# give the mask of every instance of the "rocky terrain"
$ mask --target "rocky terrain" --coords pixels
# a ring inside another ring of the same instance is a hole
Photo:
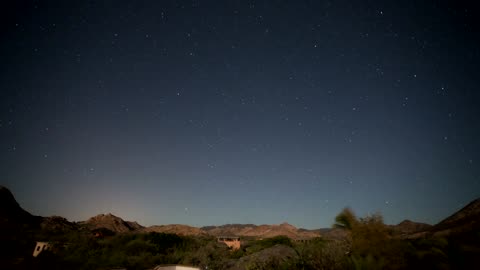
[[[244,225],[240,224],[231,224],[219,226],[210,226],[201,228],[209,234],[216,236],[245,236],[261,238],[266,238],[278,236],[282,235],[287,236],[293,239],[298,239],[319,237],[320,235],[315,232],[303,229],[299,229],[294,226],[287,223],[283,223],[278,225],[258,225],[248,224]]]
[[[4,230],[10,228],[27,228],[38,227],[42,219],[41,217],[32,215],[21,207],[15,199],[12,193],[6,187],[0,186],[0,229]]]
[[[231,224],[218,226],[194,227],[180,224],[160,225],[145,227],[133,221],[127,221],[110,213],[98,215],[81,222],[71,222],[64,218],[57,216],[45,217],[35,216],[22,209],[8,189],[0,186],[0,237],[1,247],[0,265],[10,269],[45,269],[34,265],[57,265],[57,269],[68,269],[66,262],[83,265],[88,257],[84,252],[85,248],[96,249],[94,264],[113,266],[122,265],[130,261],[147,266],[155,260],[160,260],[164,262],[176,261],[180,258],[190,264],[200,265],[200,262],[221,263],[222,267],[216,269],[261,269],[266,266],[275,269],[282,265],[290,267],[292,262],[304,262],[309,259],[311,263],[331,265],[337,263],[336,259],[344,257],[348,248],[349,231],[337,228],[329,228],[314,230],[301,229],[287,223],[275,225]],[[401,241],[414,248],[417,257],[398,255],[403,249],[393,252],[389,258],[393,260],[398,256],[412,259],[411,264],[415,265],[426,258],[425,265],[430,266],[438,262],[447,262],[456,265],[458,253],[462,256],[462,264],[474,264],[478,262],[480,251],[478,244],[478,232],[480,228],[480,200],[475,200],[434,226],[406,220],[396,225],[389,225],[386,241]],[[69,253],[65,260],[60,256],[55,257],[58,261],[46,261],[33,259],[32,252],[36,241],[48,241],[54,243],[68,243],[69,248],[78,252]],[[242,248],[233,252],[213,237],[186,237],[189,236],[239,236],[242,240]],[[188,255],[179,258],[177,254],[184,254],[187,245]],[[313,239],[313,241],[290,241],[297,240]],[[150,234],[149,232],[166,233],[164,234]],[[140,259],[139,254],[147,257]],[[320,269],[332,269],[327,266]],[[372,239],[372,235],[368,235],[368,239]],[[325,261],[326,256],[331,259]],[[329,247],[322,250],[325,245]],[[371,246],[367,241],[366,246]]]
[[[206,235],[207,233],[201,229],[199,228],[186,225],[176,224],[172,224],[168,225],[156,225],[144,228],[140,231],[145,232],[150,232],[167,233],[171,233],[181,235],[192,235],[196,236],[201,235]]]
[[[32,215],[20,207],[13,195],[7,188],[0,186],[0,202],[2,206],[0,210],[0,228],[4,231],[13,230],[21,233],[21,231],[39,229],[47,231],[64,232],[78,230],[89,230],[106,229],[114,233],[143,232],[153,232],[172,233],[182,235],[191,235],[236,236],[251,237],[260,239],[278,236],[286,236],[293,239],[303,239],[314,238],[319,236],[330,239],[336,239],[344,237],[345,231],[337,229],[324,229],[312,230],[300,229],[287,223],[275,225],[231,224],[216,226],[208,226],[199,228],[181,224],[159,225],[145,227],[133,221],[126,221],[121,218],[110,213],[97,215],[85,221],[75,223],[58,216],[42,217]],[[419,237],[427,234],[444,235],[466,231],[478,230],[480,226],[480,199],[477,199],[439,223],[433,226],[408,220],[403,221],[396,225],[390,225],[394,236],[407,237]],[[13,237],[15,233],[10,236],[4,234],[4,238]]]
[[[110,213],[107,214],[100,214],[89,219],[87,221],[79,222],[80,225],[85,227],[91,230],[94,230],[104,228],[109,230],[115,233],[123,233],[137,231],[145,228],[136,222],[125,221],[121,218],[114,215]]]
[[[38,228],[46,231],[65,232],[76,230],[88,230],[92,231],[103,228],[115,233],[142,232],[152,232],[173,233],[183,235],[246,236],[260,238],[265,238],[283,235],[294,239],[301,238],[311,238],[320,236],[317,232],[297,228],[287,223],[276,225],[232,224],[217,226],[212,226],[199,228],[181,224],[157,225],[146,227],[132,221],[126,221],[121,218],[110,213],[106,214],[100,214],[83,221],[77,223],[71,222],[64,218],[59,216],[45,217],[34,216],[22,209],[16,201],[12,193],[6,187],[0,187],[0,198],[2,205],[0,212],[0,225],[4,228],[18,228],[19,224],[26,228]]]
[[[396,225],[392,225],[389,227],[393,230],[393,235],[396,236],[404,237],[415,234],[428,231],[428,230],[433,226],[425,223],[414,222],[409,220],[405,220]]]
[[[467,231],[480,231],[480,199],[476,199],[461,209],[437,224],[432,227],[429,231],[436,235],[445,235],[457,233],[461,233]]]
[[[78,223],[70,222],[66,219],[62,217],[58,216],[52,216],[50,217],[46,217],[42,218],[42,220],[40,224],[41,229],[46,231],[50,231],[59,233],[63,233],[72,231],[79,230],[81,229]]]

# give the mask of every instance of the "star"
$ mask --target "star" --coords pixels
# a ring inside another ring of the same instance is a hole
[[[478,156],[480,127],[475,120],[480,113],[480,82],[474,75],[478,73],[475,64],[480,62],[472,10],[461,5],[444,3],[435,6],[420,0],[401,8],[374,0],[345,6],[332,1],[290,1],[279,9],[269,2],[238,1],[233,5],[218,2],[212,9],[200,2],[179,1],[155,1],[146,9],[137,5],[99,6],[90,0],[77,3],[75,10],[60,4],[52,14],[47,6],[28,1],[9,10],[12,19],[5,25],[8,38],[2,40],[3,60],[8,66],[0,83],[0,134],[4,152],[0,150],[0,171],[7,185],[21,191],[22,201],[35,206],[35,198],[26,195],[41,193],[43,203],[37,207],[41,214],[67,213],[71,219],[79,219],[79,207],[61,201],[79,202],[85,193],[94,207],[108,207],[104,191],[108,190],[107,198],[121,198],[124,193],[139,197],[114,204],[129,216],[135,209],[143,209],[151,224],[167,221],[207,225],[232,220],[243,223],[242,216],[255,223],[278,221],[286,207],[293,213],[291,222],[312,228],[329,227],[337,210],[350,204],[358,214],[383,208],[386,224],[406,215],[434,224],[459,202],[478,195],[478,167],[474,163]],[[174,205],[181,193],[185,213],[193,203],[204,212],[216,215],[179,216],[165,208],[156,209],[150,205]],[[325,212],[315,218],[302,218],[318,203]],[[440,25],[432,25],[430,18],[451,18]],[[442,205],[433,211],[427,207],[411,208],[412,203],[428,206]],[[53,188],[35,183],[36,178],[46,179]],[[31,169],[38,178],[27,177]],[[283,198],[279,203],[268,203],[276,198]],[[96,209],[88,206],[82,213]],[[126,203],[135,200],[135,208]],[[461,186],[454,176],[461,176]],[[146,179],[140,186],[136,179]],[[62,171],[68,167],[68,178]],[[150,196],[157,190],[161,196]]]

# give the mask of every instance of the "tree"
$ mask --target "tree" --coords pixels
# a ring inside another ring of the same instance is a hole
[[[359,222],[357,218],[353,212],[350,208],[345,208],[336,216],[335,221],[334,227],[337,228],[345,229],[351,231]]]
[[[348,256],[352,269],[404,269],[406,266],[406,253],[408,246],[404,241],[391,238],[391,231],[383,221],[383,217],[379,214],[374,214],[361,218],[357,218],[351,209],[345,208],[336,217],[334,227],[348,230],[346,241],[350,243],[350,249]]]

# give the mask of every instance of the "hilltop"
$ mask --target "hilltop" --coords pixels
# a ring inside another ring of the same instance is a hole
[[[412,235],[416,235],[420,233],[428,231],[432,226],[432,225],[424,223],[415,222],[407,219],[403,221],[396,225],[391,225],[390,228],[392,229],[393,235],[403,237],[407,237]]]
[[[107,214],[100,214],[90,218],[87,221],[79,222],[80,225],[85,227],[90,230],[94,230],[103,228],[115,233],[123,233],[136,231],[145,228],[136,222],[129,221],[125,221],[121,218],[114,215],[110,213]]]
[[[457,265],[457,257],[461,254],[463,263],[475,265],[479,257],[478,234],[480,218],[480,200],[475,200],[434,226],[409,220],[405,220],[396,225],[374,224],[364,223],[353,231],[338,228],[311,230],[298,228],[288,223],[269,225],[241,224],[229,224],[218,226],[195,227],[181,224],[157,225],[146,227],[132,221],[126,221],[112,213],[96,215],[82,222],[71,222],[60,216],[43,217],[35,216],[26,211],[18,204],[13,195],[7,188],[0,187],[0,201],[2,205],[0,211],[1,241],[4,247],[3,255],[5,259],[0,258],[0,265],[10,269],[38,269],[28,264],[43,264],[48,268],[58,262],[56,269],[67,269],[69,264],[81,266],[91,263],[106,270],[120,265],[137,269],[148,269],[156,263],[181,262],[199,266],[208,265],[210,269],[258,269],[279,269],[282,264],[284,269],[304,269],[303,264],[311,265],[310,269],[345,269],[340,263],[353,266],[350,255],[362,256],[363,252],[372,252],[393,263],[403,262],[410,266],[423,265],[426,270],[432,265]],[[56,262],[32,259],[32,251],[36,241],[47,241],[51,243],[68,243],[68,248],[63,255],[47,255],[56,257]],[[241,249],[230,251],[226,244],[216,241],[215,236],[237,236],[241,238]],[[385,247],[379,252],[377,247],[380,243]],[[86,249],[96,252],[85,254]]]
[[[18,228],[18,226],[25,227],[32,227],[38,226],[41,221],[41,217],[35,216],[26,211],[20,206],[11,192],[6,187],[0,186],[0,229],[14,228]]]
[[[281,224],[277,225],[264,225],[242,224],[230,224],[219,226],[209,226],[201,228],[208,233],[215,236],[231,235],[232,236],[245,236],[261,238],[266,238],[278,236],[286,236],[293,239],[310,238],[319,237],[320,235],[315,232],[303,229],[299,229],[292,225],[285,222]]]
[[[151,232],[166,233],[170,233],[174,234],[187,236],[188,235],[195,236],[204,235],[208,234],[205,231],[199,228],[186,225],[178,224],[171,224],[167,225],[156,225],[148,227],[142,229],[141,232]]]
[[[457,233],[462,233],[468,231],[480,231],[480,199],[476,199],[465,206],[453,214],[432,227],[430,230],[433,233],[437,235],[445,235]]]
[[[278,236],[286,236],[293,239],[307,239],[321,236],[331,239],[340,239],[346,235],[342,230],[328,228],[313,230],[308,230],[296,227],[288,223],[268,225],[242,224],[230,224],[215,226],[196,227],[180,224],[156,225],[145,227],[134,221],[126,221],[111,213],[96,215],[85,221],[77,222],[71,222],[64,218],[58,216],[46,217],[34,216],[22,208],[15,199],[14,195],[6,187],[0,186],[0,202],[2,206],[0,210],[0,227],[5,230],[17,228],[30,229],[40,229],[53,232],[64,232],[82,230],[92,231],[100,229],[106,229],[114,233],[143,232],[158,232],[197,236],[199,235],[252,237],[257,238],[268,238]],[[394,236],[406,237],[410,238],[420,237],[426,234],[444,235],[448,234],[474,230],[480,228],[480,198],[473,201],[455,213],[433,226],[428,224],[405,220],[396,225],[389,225]]]

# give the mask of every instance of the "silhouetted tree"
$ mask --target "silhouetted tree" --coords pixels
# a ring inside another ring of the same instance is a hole
[[[348,230],[352,230],[358,223],[358,219],[350,208],[344,208],[336,217],[334,227]]]
[[[379,214],[375,214],[362,218],[357,218],[351,209],[346,208],[336,217],[334,227],[346,229],[349,233],[344,241],[350,242],[350,250],[347,252],[352,269],[405,269],[407,264],[406,257],[406,252],[408,249],[408,243],[402,240],[392,238],[390,228],[383,223],[383,217]]]

